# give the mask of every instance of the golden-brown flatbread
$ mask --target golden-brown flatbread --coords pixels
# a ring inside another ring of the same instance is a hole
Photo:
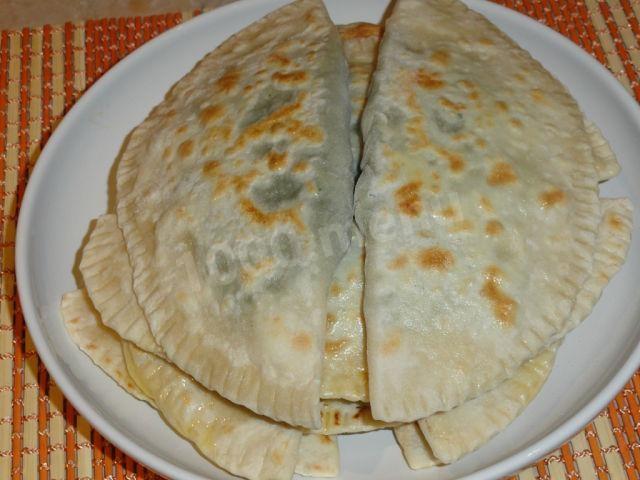
[[[548,347],[558,333],[565,330],[576,297],[591,270],[596,230],[600,215],[594,155],[581,111],[566,89],[523,50],[480,15],[454,0],[398,0],[387,23],[363,119],[364,150],[363,171],[356,188],[356,220],[364,235],[366,252],[364,297],[370,401],[374,418],[386,421],[410,421],[450,409],[493,388],[513,374],[521,364]]]
[[[323,352],[327,293],[333,273],[348,244],[352,223],[353,162],[349,142],[348,72],[338,33],[320,0],[297,0],[264,17],[222,43],[171,89],[164,100],[132,134],[117,168],[117,216],[132,264],[134,291],[155,338],[171,362],[203,384],[227,398],[268,417],[312,428],[320,426],[320,381]]]

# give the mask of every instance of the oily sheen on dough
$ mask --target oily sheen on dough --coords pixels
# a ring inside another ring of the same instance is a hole
[[[101,317],[92,304],[84,289],[64,294],[61,301],[61,313],[67,329],[73,342],[100,368],[116,381],[122,388],[135,397],[146,402],[163,413],[173,427],[196,445],[207,458],[222,467],[251,479],[289,478],[291,465],[295,460],[295,474],[327,477],[339,475],[339,453],[335,437],[312,433],[303,434],[295,458],[288,438],[280,433],[293,430],[261,418],[243,407],[235,405],[219,397],[216,393],[204,390],[182,373],[152,355],[143,356],[141,352],[101,322]],[[134,349],[136,353],[128,354],[132,372],[138,372],[144,358],[152,368],[139,382],[152,395],[161,397],[159,405],[139,387],[127,368],[123,349]],[[173,374],[165,386],[172,394],[159,392],[158,383],[153,380],[163,372]],[[252,428],[256,428],[258,435],[252,436]],[[125,308],[120,314],[128,315]],[[118,313],[113,319],[118,322]]]
[[[498,433],[505,429],[524,409],[540,391],[553,366],[556,348],[552,347],[526,362],[516,371],[515,375],[492,390],[449,411],[437,413],[417,422],[433,454],[440,462],[448,464],[481,446]]]
[[[364,299],[370,400],[374,418],[386,421],[410,421],[452,408],[490,389],[513,374],[520,365],[543,350],[567,324],[575,299],[591,268],[596,228],[600,215],[594,157],[581,112],[564,87],[524,51],[480,15],[455,0],[398,0],[386,25],[363,121],[364,150],[363,171],[356,188],[356,221],[364,234],[366,251]]]
[[[237,403],[275,419],[312,428],[320,426],[320,382],[328,286],[336,266],[348,246],[352,221],[353,162],[349,144],[349,108],[347,68],[337,31],[320,0],[298,0],[270,14],[225,41],[173,87],[165,99],[132,134],[117,170],[117,214],[133,269],[133,288],[155,338],[170,361],[208,388]]]
[[[154,355],[143,351],[128,342],[122,345],[127,367],[136,384],[150,397],[167,422],[179,433],[194,443],[207,458],[231,473],[255,480],[290,479],[296,464],[301,434],[299,430],[279,424],[235,404],[204,388],[174,366]]]

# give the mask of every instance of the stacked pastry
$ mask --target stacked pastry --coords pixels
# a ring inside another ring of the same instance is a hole
[[[477,448],[508,425],[536,395],[548,375],[562,337],[587,316],[605,286],[624,261],[631,231],[631,205],[627,199],[599,199],[598,184],[619,173],[616,159],[596,127],[587,122],[566,89],[524,51],[479,14],[452,0],[398,0],[384,27],[361,23],[335,28],[320,0],[298,0],[272,13],[228,39],[178,82],[129,138],[117,165],[116,211],[96,219],[79,262],[85,286],[62,298],[62,313],[72,340],[127,391],[156,408],[167,422],[216,465],[248,479],[290,478],[293,473],[330,477],[339,473],[336,435],[391,427],[412,469],[451,462]]]

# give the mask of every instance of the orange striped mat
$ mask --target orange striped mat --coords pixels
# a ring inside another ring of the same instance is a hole
[[[0,305],[0,479],[151,479],[159,477],[111,445],[81,417],[64,397],[40,361],[25,326],[15,288],[14,257],[16,218],[27,180],[41,149],[62,117],[85,90],[122,57],[163,31],[190,18],[191,13],[129,18],[107,19],[0,33],[0,223],[1,230]],[[512,477],[522,479],[638,479],[640,475],[640,371],[596,419],[570,441],[552,454]],[[640,0],[499,0],[503,4],[531,16],[564,34],[608,67],[624,86],[640,101],[639,71],[640,59]]]

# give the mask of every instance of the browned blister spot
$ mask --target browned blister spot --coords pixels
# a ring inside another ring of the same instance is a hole
[[[177,152],[180,157],[184,159],[185,158],[191,155],[193,151],[193,148],[194,142],[190,139],[181,143],[178,148]]]
[[[346,340],[340,340],[338,341],[327,341],[325,344],[325,353],[328,355],[336,355],[342,352],[348,343]]]
[[[224,107],[219,105],[210,105],[200,111],[199,116],[200,121],[205,125],[218,119],[221,117],[224,111]]]
[[[561,189],[554,188],[554,189],[541,193],[538,198],[539,202],[543,208],[547,209],[557,205],[564,202],[566,198],[565,194]]]
[[[286,163],[286,152],[281,153],[270,151],[267,157],[267,165],[270,170],[278,170],[282,168]]]
[[[509,108],[506,102],[502,101],[497,101],[495,102],[497,109],[503,112],[507,112],[509,109]]]
[[[244,191],[258,175],[258,170],[252,169],[246,172],[232,177],[231,182],[236,192],[240,193]]]
[[[517,177],[512,167],[509,163],[503,162],[499,162],[494,165],[489,174],[487,178],[487,183],[492,186],[502,186],[513,183],[517,181]]]
[[[218,198],[222,196],[227,190],[230,187],[232,178],[229,175],[221,174],[216,176],[216,182],[215,187],[213,190],[213,198]]]
[[[308,192],[314,194],[312,193],[317,193],[318,191],[316,184],[313,180],[308,180],[310,181],[305,182],[305,187]]]
[[[336,322],[337,318],[334,314],[328,312],[326,318],[327,326],[331,326],[332,325]]]
[[[330,287],[330,295],[335,297],[336,296],[340,295],[340,294],[342,291],[342,289],[338,283],[334,282],[333,282]]]
[[[358,405],[356,413],[353,415],[353,419],[362,419],[371,418],[371,414],[370,407],[369,405]]]
[[[232,70],[227,72],[215,82],[215,84],[219,91],[226,93],[230,92],[238,83],[240,76],[238,71]]]
[[[171,148],[169,147],[165,147],[162,154],[162,158],[165,160],[167,160],[169,157],[171,152]]]
[[[401,344],[401,339],[398,334],[394,334],[384,342],[381,349],[381,353],[386,356],[391,355],[398,351]]]
[[[445,67],[449,64],[450,60],[450,53],[444,50],[437,50],[432,53],[431,57],[431,61],[441,66]]]
[[[296,84],[305,82],[307,80],[308,76],[306,72],[302,70],[296,70],[298,71],[286,72],[277,72],[272,75],[272,80],[280,83],[291,84]]]
[[[407,264],[408,263],[408,259],[406,255],[402,254],[399,255],[389,262],[388,267],[391,270],[396,270],[404,268]]]
[[[217,127],[213,127],[207,130],[207,138],[208,144],[213,145],[217,142],[224,140],[228,140],[231,135],[231,127],[227,125]]]
[[[457,82],[460,86],[467,90],[473,90],[475,87],[475,83],[471,81],[466,79],[462,79]]]
[[[339,411],[335,411],[334,413],[333,420],[334,426],[335,424],[337,426],[341,424],[341,416]]]
[[[292,171],[296,173],[300,173],[306,171],[309,167],[309,162],[305,160],[301,160],[293,166]]]
[[[440,105],[444,107],[445,108],[458,112],[462,111],[466,109],[466,105],[465,104],[453,102],[445,97],[441,97],[439,100]]]
[[[87,344],[86,347],[89,350],[93,350],[97,349],[97,345],[95,343],[91,342]]]
[[[422,210],[422,201],[420,197],[420,189],[423,183],[419,181],[413,181],[415,182],[410,182],[397,189],[395,193],[396,204],[401,213],[408,216],[418,216]]]
[[[416,149],[426,148],[430,146],[430,142],[428,137],[422,126],[422,121],[420,117],[413,117],[408,120],[405,127],[408,134],[412,137],[412,141],[411,148]]]
[[[535,88],[531,90],[530,94],[532,98],[535,102],[543,102],[545,98],[545,96],[542,90]]]
[[[490,212],[494,211],[494,209],[490,199],[484,196],[481,196],[479,201],[481,208],[482,208],[487,211]]]
[[[455,133],[451,138],[452,140],[457,141],[462,141],[467,139],[468,137],[469,136],[465,133]]]
[[[423,69],[419,69],[416,73],[416,81],[419,86],[425,89],[429,90],[433,90],[442,88],[446,84],[441,78],[441,74],[437,72],[432,73],[427,71]]]
[[[492,236],[496,236],[502,233],[504,229],[503,225],[500,221],[496,220],[491,220],[486,223],[485,230],[486,234]]]
[[[478,40],[478,44],[479,43],[486,46],[490,46],[494,45],[494,42],[490,39],[486,37],[482,37]]]
[[[304,231],[305,227],[296,209],[293,208],[281,211],[273,212],[264,212],[258,208],[248,198],[241,198],[240,201],[241,210],[252,222],[265,227],[270,227],[276,223],[291,223],[299,231]]]
[[[485,281],[481,290],[481,294],[491,302],[494,315],[500,324],[504,326],[512,326],[515,322],[517,311],[517,302],[506,294],[501,288],[502,282],[502,272],[498,267],[492,266],[485,271]]]
[[[473,229],[473,223],[469,220],[462,220],[456,222],[448,228],[448,231],[454,233],[470,231]]]
[[[326,435],[322,435],[321,437],[321,441],[324,443],[331,444],[333,443],[332,439],[328,436]]]
[[[452,206],[448,206],[442,210],[441,213],[443,217],[448,218],[452,218],[456,216],[456,211],[454,207]]]
[[[441,247],[430,247],[421,250],[418,254],[418,265],[424,269],[434,270],[442,272],[449,270],[455,263],[453,253]]]
[[[292,345],[295,350],[302,351],[306,351],[310,349],[313,343],[311,337],[308,333],[303,333],[298,334],[293,337],[292,341]]]
[[[175,210],[175,216],[180,219],[184,219],[188,217],[189,217],[188,211],[187,211],[186,207],[183,206],[179,207]],[[183,301],[179,298],[180,294],[184,294],[184,292],[178,292],[177,297],[180,301]]]
[[[277,450],[274,450],[271,456],[275,464],[282,465],[284,462],[284,457],[283,453]]]
[[[615,214],[609,214],[607,220],[608,225],[615,230],[619,231],[623,231],[625,230],[625,226],[624,222],[620,219],[620,217]]]
[[[473,91],[468,94],[468,98],[471,100],[475,100],[473,101],[479,100],[480,96],[480,95],[477,91]]]
[[[207,177],[211,177],[215,176],[215,174],[216,170],[220,167],[221,163],[217,160],[213,160],[206,163],[202,166],[202,171],[203,175]]]
[[[381,32],[381,27],[382,26],[368,23],[358,23],[346,28],[340,30],[340,35],[343,40],[361,39],[371,37],[378,37]]]
[[[304,20],[306,24],[310,24],[314,23],[315,17],[315,13],[313,9],[309,9],[305,14],[304,16]]]
[[[267,60],[270,63],[272,63],[282,67],[285,67],[291,64],[291,60],[284,55],[276,53],[271,55],[270,55]]]
[[[302,103],[307,94],[302,93],[295,102],[282,106],[263,119],[247,127],[235,144],[227,153],[233,153],[243,148],[247,140],[254,140],[266,134],[272,134],[284,131],[287,127],[292,128],[291,122],[297,122],[294,127],[300,126],[301,122],[292,120],[294,114],[302,108]]]
[[[297,140],[306,140],[312,143],[321,143],[324,139],[324,133],[320,126],[303,124],[303,123],[297,120],[292,120],[287,127],[287,132],[292,135],[293,138]]]
[[[515,128],[519,129],[523,127],[523,125],[522,121],[516,118],[511,118],[509,121],[510,124]]]
[[[477,138],[475,142],[477,147],[485,149],[487,145],[487,142],[482,138]]]
[[[422,111],[416,95],[414,91],[410,91],[408,94],[407,99],[407,106],[415,113],[419,113],[417,114],[421,115]]]
[[[449,169],[453,172],[458,173],[464,170],[465,166],[465,162],[460,155],[454,152],[451,152],[441,147],[437,147],[437,152],[447,160],[449,164]]]

